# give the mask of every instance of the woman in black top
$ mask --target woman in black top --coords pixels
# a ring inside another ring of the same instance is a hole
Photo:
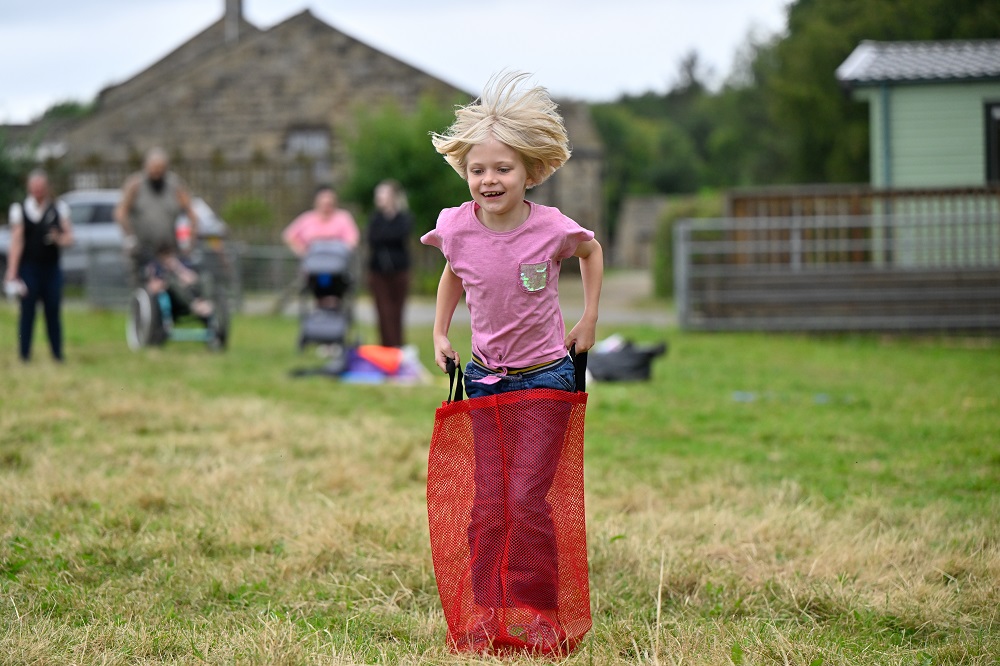
[[[393,180],[384,180],[376,186],[374,198],[375,210],[370,218],[367,232],[369,247],[369,286],[377,311],[381,345],[400,348],[403,344],[403,311],[409,287],[410,271],[409,238],[412,228],[412,217],[407,209],[406,197],[399,183]]]
[[[19,356],[26,363],[30,358],[37,303],[42,303],[52,356],[57,361],[63,361],[61,314],[61,302],[63,279],[60,263],[60,249],[73,244],[73,230],[68,207],[64,202],[51,199],[48,178],[43,170],[34,170],[29,175],[27,182],[28,196],[23,203],[11,204],[9,215],[11,238],[5,282],[12,286],[11,291],[21,295],[19,326]]]

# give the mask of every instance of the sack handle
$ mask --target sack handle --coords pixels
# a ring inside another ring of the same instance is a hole
[[[462,369],[449,357],[446,362],[446,369],[449,375],[449,385],[448,402],[464,400],[463,387],[464,377]],[[577,354],[573,345],[570,350],[570,355],[574,363],[576,392],[586,392],[586,373],[588,353],[584,352]]]
[[[570,355],[574,363],[575,369],[576,392],[586,392],[586,373],[588,356],[588,352],[576,353],[575,343],[570,350]]]
[[[446,369],[449,375],[449,385],[448,402],[459,401],[463,400],[463,373],[460,367],[456,364],[452,358],[448,358],[446,362]]]

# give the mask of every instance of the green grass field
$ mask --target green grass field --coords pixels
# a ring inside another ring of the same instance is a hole
[[[14,307],[0,304],[0,664],[457,664],[469,659],[450,655],[429,553],[424,498],[427,450],[434,410],[447,393],[444,378],[422,387],[347,385],[319,377],[291,378],[288,370],[320,362],[294,352],[297,322],[287,318],[237,318],[230,350],[218,355],[190,343],[133,354],[125,348],[122,314],[66,311],[68,364],[52,365],[40,334],[31,366],[16,362]],[[588,408],[586,478],[594,629],[566,664],[1000,664],[1000,343],[990,340],[689,334],[601,325],[598,336],[622,332],[640,341],[669,340],[671,347],[649,383],[592,384]],[[428,358],[430,328],[409,331]],[[467,358],[468,331],[454,330],[453,339]]]

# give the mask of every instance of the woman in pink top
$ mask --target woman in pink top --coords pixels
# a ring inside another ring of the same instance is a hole
[[[575,373],[568,349],[585,352],[594,345],[603,272],[603,250],[592,234],[556,209],[525,201],[526,190],[542,183],[569,158],[569,141],[557,108],[544,88],[536,86],[522,92],[518,86],[528,75],[515,73],[493,78],[479,100],[458,110],[455,121],[445,134],[432,136],[435,148],[468,183],[473,201],[441,212],[434,230],[421,237],[421,242],[440,248],[447,261],[438,288],[433,336],[436,364],[444,371],[449,360],[460,363],[447,334],[463,292],[471,315],[473,357],[465,367],[465,388],[469,398],[534,388],[574,391]],[[527,415],[500,438],[492,424],[473,421],[475,457],[475,494],[468,534],[473,594],[477,613],[455,644],[458,650],[485,651],[517,634],[524,643],[543,653],[558,653],[565,636],[558,619],[557,544],[546,494],[552,485],[569,411],[563,419],[552,413]],[[579,257],[585,302],[582,318],[567,332],[558,301],[558,279],[562,259]],[[534,620],[524,626],[507,626],[503,618],[529,611]]]
[[[353,249],[358,245],[360,234],[354,219],[350,212],[337,207],[337,193],[330,185],[323,185],[318,188],[315,194],[313,209],[298,216],[282,233],[282,238],[286,245],[298,256],[304,256],[310,244],[318,240],[340,240]]]

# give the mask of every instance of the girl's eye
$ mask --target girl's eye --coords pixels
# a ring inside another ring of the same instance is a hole
[[[502,173],[506,173],[510,172],[511,169],[508,167],[502,167],[498,170]]]

